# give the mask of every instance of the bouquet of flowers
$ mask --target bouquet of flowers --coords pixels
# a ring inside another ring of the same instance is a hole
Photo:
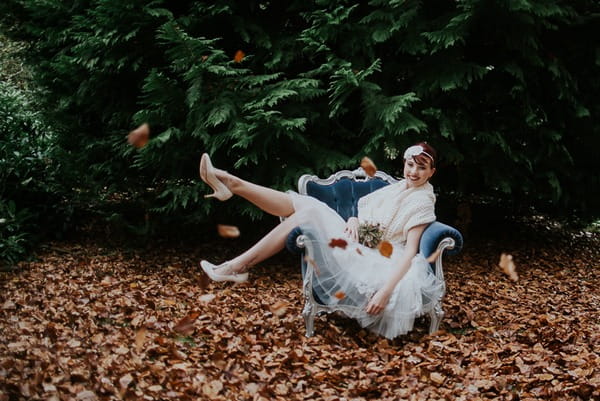
[[[359,225],[358,230],[358,237],[359,243],[368,247],[373,248],[377,248],[383,237],[383,229],[379,223],[364,222]]]

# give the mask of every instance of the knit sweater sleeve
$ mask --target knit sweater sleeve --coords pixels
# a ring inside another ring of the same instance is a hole
[[[406,206],[405,215],[409,216],[402,229],[402,230],[406,236],[409,230],[414,227],[423,224],[427,224],[436,220],[435,209],[435,197],[427,193],[420,193],[412,195],[409,202],[406,202]]]

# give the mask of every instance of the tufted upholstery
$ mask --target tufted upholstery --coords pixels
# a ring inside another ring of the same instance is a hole
[[[313,181],[307,182],[307,194],[324,202],[332,208],[345,220],[358,214],[357,203],[360,198],[384,186],[389,184],[381,179],[374,179],[367,181],[354,181],[349,178],[342,178],[338,181],[328,185],[319,184]]]

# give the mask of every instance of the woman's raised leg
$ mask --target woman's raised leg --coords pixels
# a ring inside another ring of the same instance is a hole
[[[233,193],[246,199],[264,211],[272,215],[280,217],[287,217],[294,213],[294,209],[292,201],[289,195],[284,192],[276,190],[249,182],[225,171],[213,167],[207,154],[202,155],[203,161],[200,166],[200,174],[202,178],[206,182],[205,176],[212,174]]]

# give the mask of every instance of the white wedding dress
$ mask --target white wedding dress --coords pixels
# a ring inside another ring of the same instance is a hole
[[[384,239],[392,244],[393,251],[390,257],[383,256],[379,251],[349,240],[344,232],[346,222],[332,209],[324,203],[314,198],[290,192],[295,210],[295,217],[299,220],[301,229],[311,231],[313,240],[315,276],[314,281],[320,301],[326,304],[336,304],[343,313],[355,319],[365,328],[391,339],[412,330],[415,318],[429,311],[444,292],[444,284],[436,278],[424,256],[419,254],[413,258],[410,268],[396,286],[383,312],[377,315],[368,314],[365,310],[369,300],[389,279],[394,270],[399,268],[399,260],[406,242],[406,236],[410,228],[435,221],[433,189],[429,183],[416,188],[406,188],[406,181],[401,181],[382,188],[360,199],[358,203],[358,217],[360,222],[380,223],[384,229]],[[329,246],[332,239],[344,239],[347,243],[346,248]]]

